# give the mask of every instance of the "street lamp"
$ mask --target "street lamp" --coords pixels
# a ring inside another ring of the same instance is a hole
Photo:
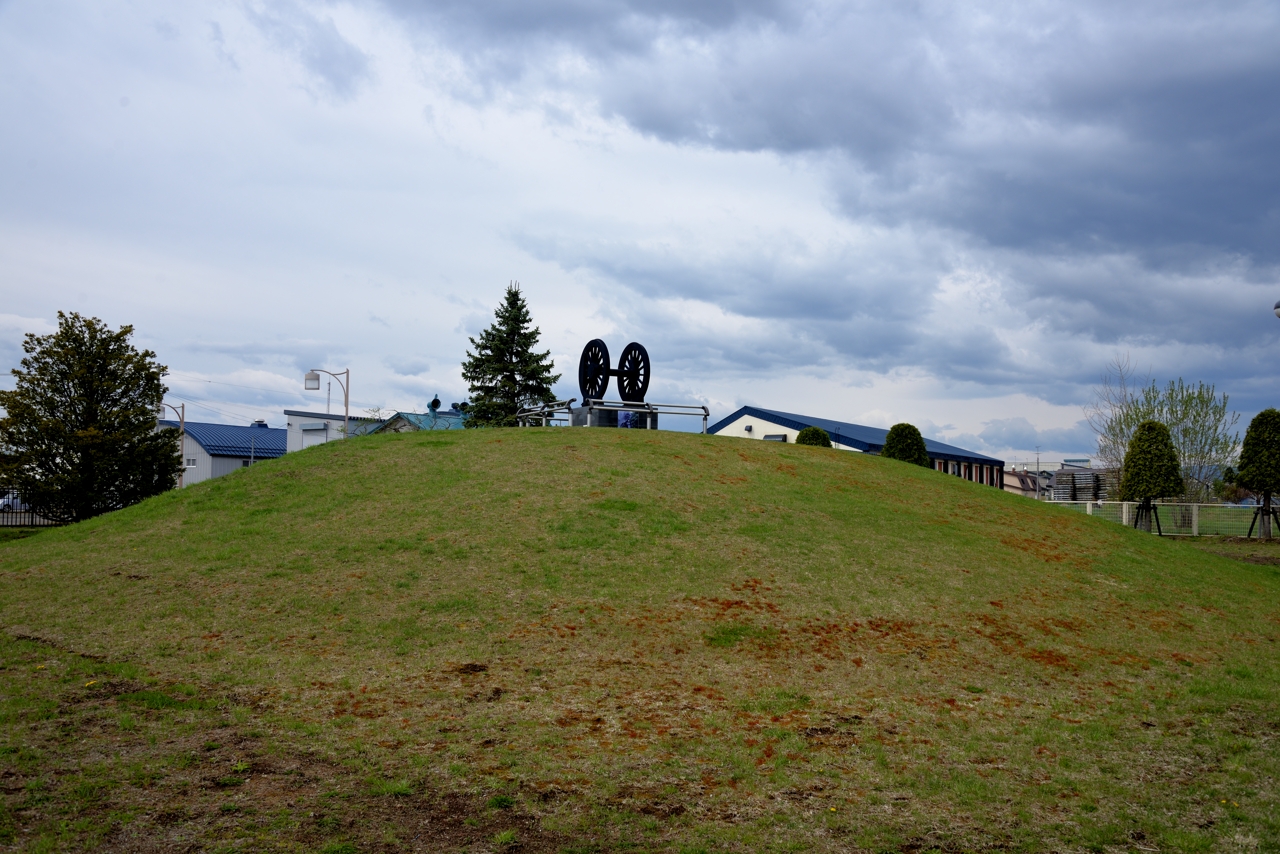
[[[183,464],[179,474],[178,484],[178,488],[183,488],[186,463],[184,438],[185,432],[185,403],[181,404],[177,407],[161,402],[157,412],[157,416],[159,420],[163,420],[166,414],[166,407],[178,415],[179,421],[179,431],[178,442]]]
[[[1280,316],[1280,301],[1277,301],[1274,308],[1274,312],[1278,318]]]
[[[344,438],[349,437],[349,369],[344,370],[341,375],[320,369],[313,369],[304,375],[304,389],[309,390],[320,390],[320,372],[328,375],[340,383],[344,396]]]

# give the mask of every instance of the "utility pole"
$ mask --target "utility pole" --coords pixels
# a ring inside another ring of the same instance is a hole
[[[1036,455],[1036,473],[1037,495],[1037,500],[1041,500],[1041,496],[1043,492],[1040,458],[1040,445],[1035,445]]]
[[[184,484],[184,479],[186,463],[185,452],[185,403],[181,404],[177,407],[161,402],[158,412],[159,419],[163,420],[165,413],[165,408],[171,409],[179,418],[179,431],[178,442],[182,463],[178,478],[178,488],[182,488]]]

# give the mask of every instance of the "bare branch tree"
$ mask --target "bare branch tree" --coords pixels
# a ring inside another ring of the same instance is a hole
[[[1149,376],[1138,382],[1128,354],[1114,358],[1108,365],[1099,386],[1095,388],[1093,402],[1085,407],[1086,419],[1098,437],[1096,456],[1105,469],[1118,470],[1122,468],[1125,454],[1134,430],[1146,418],[1135,411],[1135,402],[1140,390],[1150,380]]]
[[[1234,430],[1240,416],[1228,409],[1228,394],[1217,395],[1214,385],[1202,383],[1189,384],[1180,378],[1161,389],[1149,376],[1137,381],[1129,356],[1115,358],[1108,366],[1100,386],[1096,388],[1094,401],[1085,408],[1086,418],[1098,436],[1097,457],[1106,469],[1122,468],[1126,450],[1134,431],[1143,421],[1154,420],[1168,426],[1179,459],[1187,499],[1199,502],[1210,500],[1214,493],[1213,484],[1234,461],[1239,451],[1239,435]]]

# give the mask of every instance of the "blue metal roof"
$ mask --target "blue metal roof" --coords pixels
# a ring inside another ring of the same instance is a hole
[[[797,430],[810,426],[820,427],[827,432],[833,442],[865,452],[877,454],[882,450],[888,431],[884,429],[818,418],[745,406],[707,429],[710,434],[717,433],[744,415],[750,415],[775,424]],[[930,458],[1004,466],[1004,461],[926,438],[925,444]]]
[[[398,412],[379,423],[377,427],[369,432],[378,433],[394,423],[397,418],[402,418],[416,430],[433,430],[462,429],[465,425],[465,414],[454,409],[442,410],[432,413],[422,413]]]
[[[286,451],[287,429],[277,428],[186,422],[185,427],[186,433],[197,442],[208,453],[213,456],[272,458],[283,456]],[[179,427],[178,421],[162,420],[161,425],[175,428]]]

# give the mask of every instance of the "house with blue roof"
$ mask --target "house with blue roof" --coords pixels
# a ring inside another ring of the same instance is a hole
[[[783,442],[794,442],[800,430],[812,426],[826,430],[835,448],[878,455],[883,448],[888,430],[832,420],[770,410],[749,406],[745,406],[708,428],[710,434]],[[1004,461],[927,438],[925,443],[934,470],[1003,489]]]
[[[443,430],[464,429],[466,414],[454,408],[448,410],[434,409],[426,413],[397,412],[369,432],[374,433],[394,433],[415,432],[425,430]]]
[[[208,479],[225,475],[235,470],[248,467],[258,462],[283,456],[286,451],[287,430],[280,428],[272,428],[260,420],[248,426],[186,422],[182,445],[183,468],[182,485],[186,486]],[[179,428],[179,422],[172,420],[160,420],[159,427]]]

